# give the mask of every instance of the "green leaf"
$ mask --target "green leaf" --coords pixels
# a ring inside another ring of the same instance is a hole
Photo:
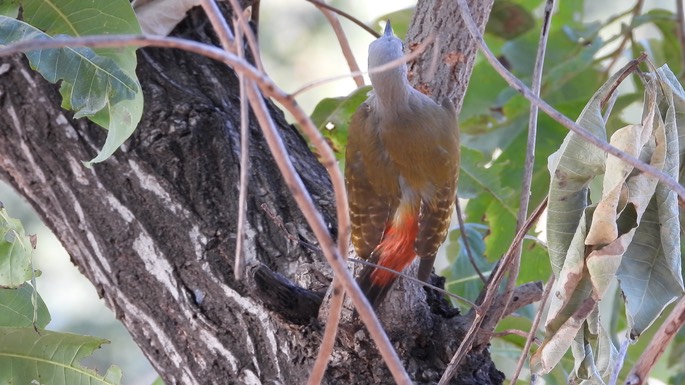
[[[91,384],[99,384],[116,385],[120,384],[122,373],[118,367],[113,366],[108,369],[104,376],[100,375],[93,370],[81,366],[79,362],[108,341],[99,338],[42,330],[37,332],[32,328],[0,328],[0,384],[30,384],[34,383],[56,385]]]
[[[682,51],[685,47],[681,47],[677,34],[679,26],[676,15],[672,12],[664,9],[653,9],[645,13],[636,17],[632,24],[633,28],[643,24],[650,23],[657,27],[662,35],[660,39],[649,39],[648,47],[651,47],[650,58],[657,65],[664,64],[668,64],[674,73],[680,73],[682,64],[680,59]],[[657,52],[659,56],[653,56],[651,52]]]
[[[444,253],[450,264],[443,273],[447,280],[446,288],[451,292],[465,298],[476,298],[481,290],[484,284],[473,267],[468,256],[461,231],[458,227],[450,230],[445,244],[438,252]],[[470,223],[465,223],[465,232],[467,241],[476,265],[482,273],[486,276],[490,273],[492,266],[486,259],[484,255],[485,249],[485,244],[483,239],[488,230],[486,226],[480,224]],[[453,299],[452,303],[463,311],[467,311],[469,309],[462,303]]]
[[[81,36],[111,34],[141,34],[137,19],[128,0],[89,0],[87,4],[77,1],[53,0],[22,0],[24,21],[52,36],[63,34],[73,36]],[[118,64],[129,77],[135,79],[136,57],[136,47],[122,47],[118,48],[98,48],[94,50],[98,55],[108,57]]]
[[[500,179],[502,174],[506,169],[506,165],[499,165],[496,167],[486,167],[487,160],[483,156],[481,152],[462,146],[461,149],[460,177],[458,186],[459,190],[459,197],[465,199],[471,199],[479,197],[483,193],[491,195],[504,206],[507,206],[514,192],[513,190],[501,186]],[[515,214],[515,209],[508,207],[510,213]]]
[[[165,384],[161,377],[159,377],[150,385],[165,385]]]
[[[33,327],[34,307],[32,303],[33,299],[34,291],[33,287],[26,282],[17,289],[0,289],[0,327]],[[50,321],[51,318],[47,308],[41,297],[37,296],[38,301],[37,308],[35,312],[37,317],[35,327],[40,328],[45,328]]]
[[[112,60],[98,56],[90,48],[62,48],[33,51],[26,53],[32,67],[41,73],[49,82],[56,83],[62,79],[60,90],[63,97],[63,106],[74,110],[76,117],[91,115],[104,108],[109,97],[115,102],[132,98],[139,88],[135,81],[125,74]],[[21,21],[5,17],[0,17],[0,42],[5,45],[20,41],[36,39],[50,39],[51,37],[32,26]]]
[[[466,209],[467,221],[474,222],[487,221],[490,227],[490,233],[486,238],[487,249],[485,253],[490,261],[498,258],[505,252],[513,237],[516,224],[516,209],[517,203],[513,189],[501,185],[500,181],[507,165],[499,163],[487,167],[481,153],[466,147],[462,146],[461,155],[461,165],[460,178],[458,186],[460,198],[469,199]]]
[[[19,0],[0,0],[0,14],[5,16],[15,18],[18,16],[19,6]]]
[[[338,160],[344,161],[344,152],[347,142],[349,124],[352,116],[361,103],[365,101],[372,86],[365,86],[357,89],[345,97],[329,98],[325,98],[319,102],[312,113],[311,118],[313,122],[322,133],[332,147]]]
[[[486,32],[500,37],[507,40],[512,39],[529,31],[535,26],[535,20],[532,14],[522,6],[511,1],[504,0],[494,2],[485,30]]]
[[[32,277],[31,260],[33,250],[35,247],[30,237],[25,235],[24,229],[20,221],[9,216],[5,208],[0,203],[0,287],[11,288],[17,288]]]
[[[104,72],[95,71],[96,78],[79,72],[78,77],[87,85],[90,81],[94,84],[108,85],[104,88],[88,88],[84,90],[74,89],[77,99],[96,99],[86,103],[97,110],[85,109],[79,110],[79,106],[72,104],[72,98],[67,89],[61,89],[63,97],[63,107],[76,110],[76,117],[86,117],[109,131],[104,145],[97,156],[85,165],[90,165],[107,159],[134,131],[142,115],[143,105],[143,98],[135,71],[137,61],[134,46],[123,48],[99,48],[94,50],[98,57],[112,59]],[[23,16],[28,23],[52,36],[64,34],[72,36],[81,36],[111,34],[139,34],[141,30],[128,0],[92,0],[85,4],[77,1],[49,0],[23,0]],[[65,81],[74,83],[80,79],[66,79]],[[117,79],[111,79],[107,72]],[[79,95],[78,91],[88,91]],[[80,49],[72,51],[86,52]],[[127,90],[124,95],[119,93]]]
[[[378,30],[380,24],[390,20],[392,25],[393,31],[397,37],[404,41],[409,27],[410,22],[415,10],[415,6],[403,9],[381,16],[372,22],[372,28]]]

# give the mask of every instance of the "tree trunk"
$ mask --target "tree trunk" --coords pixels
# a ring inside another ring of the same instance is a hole
[[[148,48],[138,51],[138,71],[146,101],[144,116],[132,138],[107,161],[86,170],[80,161],[91,159],[104,141],[105,131],[60,109],[60,98],[56,88],[30,69],[22,56],[0,59],[11,66],[0,78],[0,100],[3,117],[0,121],[0,175],[26,197],[70,253],[72,260],[97,288],[107,304],[123,322],[167,384],[304,384],[317,352],[323,328],[316,320],[321,302],[330,282],[330,269],[316,247],[316,241],[277,170],[255,119],[250,120],[250,178],[245,253],[248,270],[245,278],[237,282],[233,275],[239,184],[239,89],[235,74],[224,65],[177,50]],[[422,299],[404,311],[388,332],[415,383],[435,384],[458,345],[468,321],[448,310],[430,310]],[[341,325],[336,350],[324,381],[329,384],[384,384],[393,382],[360,321],[352,320]],[[286,124],[281,112],[271,105],[271,111],[296,168],[334,235],[336,231],[335,208],[329,178],[295,128]],[[500,384],[504,376],[494,368],[487,351],[471,353],[454,384]],[[201,9],[195,8],[173,34],[201,41],[211,41],[214,35]],[[469,44],[462,54],[468,58],[450,71],[462,97],[472,68],[475,46],[464,29],[452,38]],[[473,0],[473,9],[482,26],[492,3]],[[423,289],[404,284],[411,297],[424,298]],[[418,12],[432,12],[433,1],[425,1]],[[426,24],[419,30],[431,30],[434,26]]]

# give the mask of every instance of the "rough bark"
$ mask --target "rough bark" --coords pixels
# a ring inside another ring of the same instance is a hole
[[[246,279],[235,281],[232,271],[236,232],[239,162],[239,101],[236,75],[225,66],[181,51],[148,48],[139,51],[139,74],[146,100],[144,117],[132,138],[110,159],[87,170],[80,161],[91,159],[104,141],[105,131],[60,109],[60,99],[55,87],[30,70],[22,56],[0,59],[11,66],[0,78],[0,177],[10,182],[33,206],[70,252],[73,261],[97,288],[100,295],[122,321],[167,384],[304,384],[317,351],[323,329],[315,319],[323,296],[330,282],[330,270],[316,248],[316,241],[283,182],[254,119],[250,125],[251,163],[245,250],[248,272]],[[398,319],[388,331],[415,383],[435,383],[457,346],[467,321],[442,306],[427,307],[422,289],[404,284],[398,292],[414,299]],[[325,380],[327,384],[385,384],[393,381],[362,325],[354,319],[342,325],[334,358]],[[295,128],[286,124],[279,110],[270,108],[297,169],[334,235],[335,231],[334,202],[328,177]],[[502,378],[485,351],[471,354],[454,384],[498,384]],[[212,41],[213,34],[201,10],[193,9],[174,34],[202,41]],[[467,82],[471,63],[454,70],[460,82]],[[489,2],[478,9],[482,23],[489,10]],[[466,30],[454,39],[469,40]]]

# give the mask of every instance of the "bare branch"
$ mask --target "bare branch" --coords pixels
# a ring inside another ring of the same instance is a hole
[[[317,5],[317,9],[321,11],[328,21],[335,33],[341,48],[342,53],[346,60],[351,72],[356,85],[358,88],[365,85],[363,76],[360,74],[355,74],[361,71],[353,53],[346,35],[339,20],[333,12],[321,6]]]
[[[240,73],[237,73],[239,81],[240,91],[240,120],[241,142],[240,165],[240,185],[238,209],[238,218],[234,270],[234,274],[237,281],[242,278],[244,266],[244,257],[242,252],[245,236],[244,231],[246,218],[247,196],[249,177],[248,169],[249,167],[249,125],[248,103],[246,95],[246,83],[245,76]],[[234,27],[237,38],[235,42],[235,49],[239,58],[244,59],[244,52],[242,42],[242,29],[234,20]]]
[[[331,149],[307,115],[292,97],[279,88],[274,82],[248,63],[234,55],[213,46],[179,38],[138,35],[109,35],[74,38],[58,38],[50,40],[31,40],[8,45],[0,49],[0,57],[29,50],[75,46],[97,47],[150,46],[181,49],[202,55],[227,64],[237,71],[242,71],[247,78],[254,81],[264,94],[275,99],[291,113],[322,158],[322,163],[331,176],[337,205],[338,229],[346,234],[337,240],[347,242],[348,238],[349,220],[344,182]],[[266,134],[269,130],[264,130],[267,141],[290,190],[322,247],[323,253],[336,275],[342,276],[341,280],[352,301],[395,379],[400,384],[411,384],[410,380],[371,306],[340,255],[320,215],[316,210],[310,196],[304,193],[306,189],[301,179],[294,169],[283,143],[272,124],[273,133]],[[262,99],[250,97],[251,103],[256,99]],[[259,124],[264,128],[263,122]]]
[[[681,297],[669,315],[664,321],[660,328],[656,332],[636,363],[633,368],[625,383],[627,385],[639,385],[647,383],[648,375],[650,371],[667,348],[672,340],[685,323],[685,297]]]
[[[349,20],[371,34],[373,36],[376,38],[380,37],[380,34],[353,16],[335,7],[321,1],[315,0],[305,0],[319,7],[325,8],[342,16]]]
[[[546,284],[539,307],[532,324],[523,349],[515,370],[512,376],[511,385],[515,385],[525,362],[528,356],[529,351],[533,341],[543,314],[545,307],[555,281],[555,277],[553,274]]]
[[[430,35],[427,39],[417,46],[412,52],[397,59],[365,71],[353,72],[349,74],[339,75],[327,78],[317,80],[303,86],[291,94],[292,97],[309,90],[317,86],[333,81],[347,78],[351,76],[383,72],[384,71],[394,68],[411,61],[418,57],[434,40],[434,35]]]
[[[352,294],[353,302],[396,381],[401,384],[411,384],[409,377],[387,336],[366,298],[362,293],[347,267],[345,262],[349,243],[349,219],[347,197],[342,176],[331,149],[308,117],[299,107],[293,98],[289,99],[289,106],[284,105],[293,115],[321,155],[322,162],[331,176],[336,197],[338,228],[338,250],[332,247],[333,242],[319,213],[316,209],[309,194],[289,159],[287,151],[276,128],[258,89],[252,82],[247,81],[248,98],[276,162],[294,197],[320,243],[324,253],[336,274],[336,282],[342,276]],[[231,33],[225,20],[219,11],[214,0],[202,0],[202,4],[213,26],[217,31],[225,50],[230,51],[232,47],[230,43]],[[344,291],[338,290],[336,314],[331,313],[329,320],[336,326],[328,333],[329,345],[334,344]],[[325,369],[330,352],[324,356],[321,366]],[[299,117],[296,113],[301,113]],[[336,250],[339,254],[335,255]]]
[[[447,367],[440,380],[439,385],[447,385],[456,373],[463,359],[470,350],[475,340],[476,334],[493,302],[498,287],[506,271],[503,267],[507,265],[512,257],[514,252],[519,246],[528,231],[537,220],[547,206],[547,198],[534,211],[523,226],[517,233],[507,251],[490,277],[487,285],[489,288],[486,292],[480,304],[480,309],[476,309],[474,319],[460,346]]]
[[[464,303],[468,305],[473,309],[479,309],[478,305],[467,299],[443,289],[425,282],[401,272],[364,260],[360,259],[350,259],[350,261],[366,266],[371,266],[380,270],[384,270],[404,279],[427,288],[429,288],[458,301]]]
[[[613,53],[610,57],[611,57],[611,61],[606,68],[606,72],[609,72],[611,69],[617,62],[627,43],[631,40],[632,36],[632,26],[635,19],[640,13],[644,2],[644,0],[637,0],[636,4],[635,4],[631,10],[632,16],[630,24],[626,29],[623,35],[623,38],[619,46]]]
[[[535,103],[531,103],[529,115],[529,126],[527,139],[526,154],[524,164],[523,183],[522,181],[518,214],[517,215],[517,230],[523,226],[527,215],[531,191],[532,180],[535,158],[535,154],[538,114],[538,108]],[[542,28],[540,34],[534,70],[532,77],[532,92],[536,97],[540,97],[540,93],[546,48],[551,24],[551,20],[555,4],[555,0],[547,0],[546,2]],[[515,250],[510,266],[502,266],[509,271],[509,275],[504,291],[504,296],[508,303],[511,299],[520,270],[522,248],[522,244]],[[496,312],[501,312],[498,317],[496,314],[491,316],[484,326],[485,330],[494,330],[496,325],[504,315],[505,307],[499,309],[495,309]]]
[[[310,376],[306,385],[319,385],[322,380],[333,350],[342,310],[342,306],[344,301],[344,289],[336,276],[333,280],[332,285],[332,297],[330,303],[330,308],[321,344],[314,364],[311,370]]]
[[[257,39],[246,18],[246,13],[242,9],[237,0],[229,0],[230,3],[235,15],[236,15],[244,35],[247,40],[251,52],[258,70],[263,73],[266,73],[264,69]],[[253,8],[258,13],[259,6],[259,2],[256,2]],[[215,8],[216,12],[218,12],[218,8]]]

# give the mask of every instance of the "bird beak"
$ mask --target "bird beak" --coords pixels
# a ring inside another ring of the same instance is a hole
[[[394,34],[390,20],[388,19],[386,22],[386,24],[384,32],[384,36],[389,37],[395,36],[394,35]]]

